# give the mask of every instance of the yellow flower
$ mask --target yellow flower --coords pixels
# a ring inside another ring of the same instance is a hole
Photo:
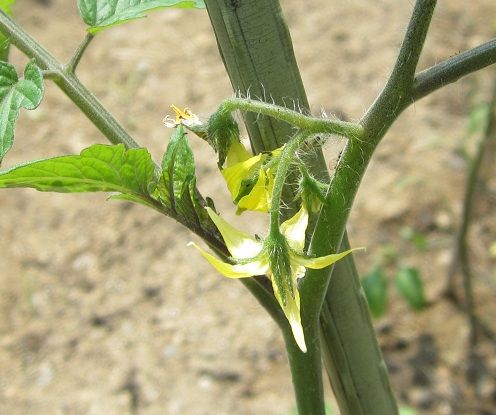
[[[190,244],[199,250],[203,257],[216,269],[225,276],[231,278],[242,278],[266,274],[271,280],[275,296],[290,324],[295,340],[302,351],[307,352],[300,314],[300,298],[297,286],[297,280],[305,275],[305,268],[319,269],[327,267],[349,254],[352,250],[316,258],[309,257],[304,254],[305,232],[308,222],[308,212],[303,208],[294,216],[283,223],[280,228],[283,240],[273,239],[269,236],[265,240],[261,240],[236,229],[218,215],[212,209],[207,208],[208,214],[219,230],[232,257],[232,263],[224,262],[205,251],[192,242]]]
[[[239,214],[246,210],[268,212],[270,205],[271,197],[274,185],[275,168],[265,165],[270,156],[267,154],[260,154],[253,156],[247,151],[241,143],[237,141],[233,141],[227,154],[226,167],[221,172],[225,180],[233,201],[238,207],[237,213]],[[280,154],[280,148],[271,153],[272,159]]]
[[[175,105],[173,103],[171,106],[176,115],[174,120],[168,115],[163,119],[164,125],[168,128],[174,128],[179,125],[183,125],[192,128],[197,127],[202,125],[202,123],[199,119],[197,115],[192,112],[186,107],[183,111]]]

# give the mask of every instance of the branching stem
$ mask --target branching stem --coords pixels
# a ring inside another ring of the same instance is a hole
[[[60,88],[80,109],[111,143],[115,144],[122,143],[129,148],[135,148],[140,147],[102,104],[98,100],[78,79],[75,74],[64,70],[64,65],[53,56],[41,45],[27,33],[14,21],[8,16],[4,12],[0,11],[0,31],[9,38],[11,43],[30,58],[34,58],[39,67],[51,74],[50,79],[52,79]]]
[[[496,63],[496,38],[472,49],[463,52],[416,74],[411,92],[411,97],[412,101],[416,101],[437,90],[446,85],[454,82],[466,75]]]

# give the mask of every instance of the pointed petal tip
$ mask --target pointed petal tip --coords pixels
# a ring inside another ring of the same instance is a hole
[[[306,353],[307,351],[303,329],[301,322],[293,321],[294,322],[290,322],[290,323],[294,338],[298,346],[303,353]]]

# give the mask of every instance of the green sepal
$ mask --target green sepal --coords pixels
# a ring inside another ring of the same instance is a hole
[[[11,148],[13,144],[15,127],[19,114],[21,108],[32,110],[38,107],[44,95],[44,89],[43,76],[40,70],[33,60],[26,65],[24,72],[24,78],[19,80],[15,68],[10,64],[6,62],[0,62],[0,163],[5,155]]]
[[[325,200],[325,195],[327,191],[328,185],[317,180],[311,175],[303,164],[299,164],[301,176],[298,189],[294,200],[301,199],[303,204],[308,211],[314,213],[318,213]]]
[[[238,125],[230,112],[219,109],[207,120],[207,133],[206,140],[216,152],[218,155],[218,165],[221,169],[226,159],[228,152],[232,142],[241,140]]]
[[[105,29],[124,23],[128,21],[146,17],[146,14],[155,10],[166,8],[205,8],[204,0],[78,0],[78,8],[83,21],[89,26],[87,30],[91,33],[95,34]]]
[[[269,268],[271,269],[273,282],[276,286],[283,306],[287,305],[289,296],[295,299],[295,282],[292,278],[292,274],[289,247],[286,238],[279,232],[270,232],[264,242],[264,249],[268,256],[269,262]]]

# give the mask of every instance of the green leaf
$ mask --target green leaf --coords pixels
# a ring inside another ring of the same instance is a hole
[[[181,219],[188,224],[198,229],[202,229],[214,234],[218,233],[217,229],[209,217],[205,208],[206,203],[201,196],[196,187],[195,164],[193,154],[189,146],[186,133],[182,125],[180,125],[174,131],[162,160],[162,171],[154,195],[165,207],[176,215],[176,219]]]
[[[205,8],[204,0],[78,0],[78,7],[81,15],[85,23],[89,26],[88,31],[94,34],[104,29],[136,19],[145,17],[147,13],[159,9],[172,7],[177,8]]]
[[[388,285],[387,278],[380,268],[376,268],[363,278],[361,282],[363,289],[365,293],[371,314],[376,318],[377,318],[383,315],[387,309],[388,303],[387,293],[388,289]]]
[[[24,73],[24,79],[19,80],[14,67],[6,62],[0,62],[0,162],[13,145],[15,125],[19,115],[20,108],[24,108],[30,110],[35,109],[41,101],[44,93],[43,77],[41,71],[32,60],[26,67]]]
[[[409,304],[414,310],[419,310],[425,307],[426,303],[423,283],[419,273],[418,269],[410,267],[405,267],[400,269],[396,277],[396,286],[399,293]]]
[[[195,176],[195,167],[193,154],[188,143],[186,133],[183,127],[179,126],[174,131],[162,160],[162,174],[157,189],[159,197],[164,205],[170,207],[173,211],[177,211],[176,204],[181,201],[185,188],[189,187],[187,183]]]
[[[11,8],[16,2],[16,0],[0,0],[0,9],[6,13],[7,15],[12,16],[12,12]]]
[[[128,195],[127,199],[139,200],[146,204],[152,200],[149,196],[154,187],[155,179],[155,166],[148,151],[142,148],[126,150],[123,144],[113,146],[98,144],[83,150],[80,155],[72,155],[31,162],[15,167],[0,174],[0,188],[16,188],[25,187],[45,191],[68,193],[73,192],[117,192]]]
[[[0,61],[8,61],[10,45],[9,39],[2,33],[0,33]],[[15,4],[16,0],[0,0],[0,9],[8,15],[12,17],[12,12],[11,8],[13,4]]]

